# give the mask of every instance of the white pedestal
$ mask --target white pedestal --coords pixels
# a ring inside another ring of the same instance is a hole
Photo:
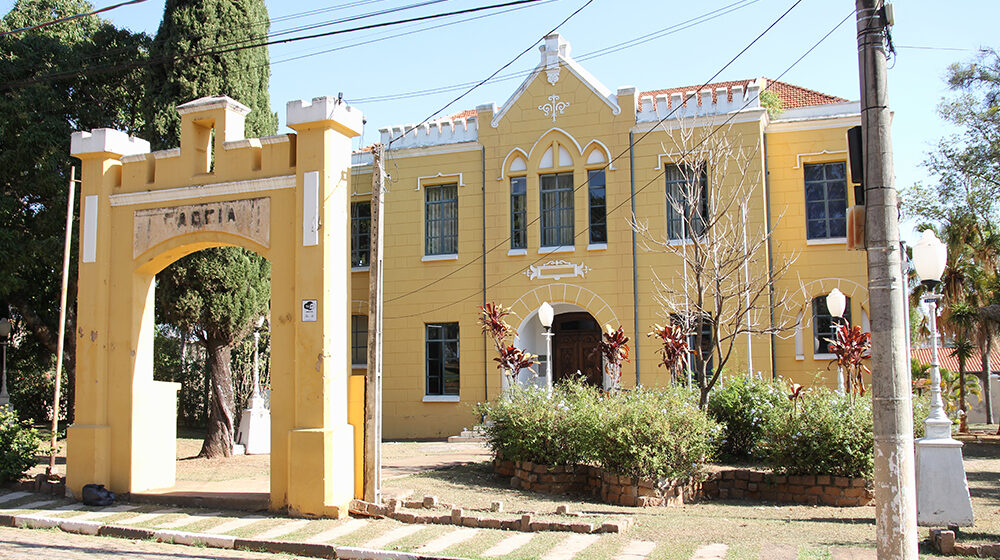
[[[919,526],[944,527],[951,525],[958,526],[973,526],[974,518],[961,449],[963,444],[951,438],[931,438],[925,437],[916,441],[917,522]]]
[[[235,442],[244,445],[246,454],[270,454],[270,411],[264,407],[263,399],[252,399],[250,408],[243,410],[239,431]]]

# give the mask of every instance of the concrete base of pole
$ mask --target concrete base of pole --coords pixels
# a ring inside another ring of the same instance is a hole
[[[916,441],[917,523],[921,526],[941,527],[950,526],[973,526],[974,518],[962,454],[962,443],[951,438],[933,438],[925,437]]]
[[[242,416],[236,442],[245,445],[245,454],[270,454],[270,411],[264,406],[263,399],[259,398],[252,399],[250,408],[244,410]]]

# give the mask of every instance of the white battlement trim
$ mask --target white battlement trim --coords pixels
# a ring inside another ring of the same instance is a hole
[[[252,111],[249,107],[225,95],[199,98],[176,107],[177,112],[182,115],[190,113],[198,112],[216,109],[228,109],[245,116]]]
[[[183,187],[117,194],[109,196],[110,206],[123,206],[163,202],[197,198],[253,193],[263,191],[292,188],[296,187],[296,175],[291,175],[281,176]]]
[[[330,96],[312,98],[311,103],[304,100],[289,101],[286,105],[286,124],[291,127],[298,124],[327,121],[334,121],[349,129],[359,135],[363,127],[363,116],[360,110],[355,109],[341,100]]]
[[[782,123],[810,119],[860,115],[860,101],[846,101],[848,102],[833,103],[793,108],[783,110],[777,118],[772,120],[773,123]]]
[[[72,133],[70,151],[71,155],[76,155],[102,153],[109,153],[123,156],[150,152],[149,142],[114,129],[101,128],[88,131],[80,131]]]
[[[144,161],[151,155],[148,153],[141,153],[139,154],[135,154],[123,156],[121,158],[121,162],[124,164]]]
[[[231,150],[249,148],[259,148],[263,147],[259,138],[251,138],[249,139],[243,139],[231,141],[225,141],[223,144],[223,148],[227,150]]]
[[[290,134],[279,134],[281,135],[268,136],[259,138],[262,145],[284,143],[290,142]]]
[[[156,151],[151,153],[151,156],[158,160],[171,158],[175,158],[180,157],[181,153],[181,149],[178,147],[174,148]]]
[[[451,119],[447,118],[429,122],[418,126],[411,124],[403,126],[395,126],[380,129],[382,144],[394,150],[478,141],[478,117],[471,116],[467,118]]]
[[[373,152],[353,152],[351,156],[351,165],[352,167],[356,166],[371,165],[373,164]]]
[[[668,96],[664,94],[656,96],[655,103],[652,96],[643,96],[640,100],[640,107],[636,117],[636,123],[652,122],[726,114],[746,110],[759,110],[761,107],[759,98],[761,86],[759,81],[748,82],[746,89],[742,86],[732,86],[732,101],[729,100],[729,93],[726,88],[721,87],[714,90],[716,100],[713,104],[713,90],[690,91],[683,93],[675,92]],[[701,103],[697,103],[700,97]]]

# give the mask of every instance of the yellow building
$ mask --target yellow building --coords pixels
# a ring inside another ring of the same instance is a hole
[[[756,372],[790,378],[799,383],[837,385],[825,350],[831,322],[824,298],[836,286],[849,297],[847,318],[868,328],[865,254],[846,248],[846,209],[854,203],[848,178],[846,129],[860,123],[859,104],[789,84],[758,78],[639,93],[633,86],[609,90],[570,57],[569,44],[556,33],[546,38],[538,65],[503,105],[488,104],[430,124],[382,129],[389,178],[385,200],[384,433],[387,438],[441,437],[477,423],[474,404],[498,396],[502,377],[477,322],[479,304],[496,301],[513,308],[512,325],[518,329],[517,346],[548,358],[537,311],[546,300],[554,306],[553,376],[556,381],[579,370],[593,383],[602,383],[599,360],[590,354],[604,324],[623,326],[634,352],[623,373],[623,384],[664,385],[670,381],[646,332],[684,309],[681,299],[662,303],[663,286],[683,286],[685,268],[673,250],[695,250],[690,224],[681,218],[684,205],[676,195],[686,185],[704,184],[704,195],[689,207],[709,220],[713,209],[725,209],[724,222],[743,224],[739,202],[745,202],[746,227],[726,231],[747,231],[751,248],[770,230],[774,235],[757,249],[743,274],[755,276],[794,261],[764,301],[776,301],[753,314],[755,324],[788,326],[781,334],[741,337],[725,373]],[[363,375],[367,301],[367,233],[372,172],[371,153],[358,152],[352,161],[353,373]],[[544,383],[544,378],[522,371],[519,383]],[[645,233],[633,237],[632,212]]]

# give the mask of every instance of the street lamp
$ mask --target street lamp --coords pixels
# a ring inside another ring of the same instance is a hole
[[[913,262],[917,274],[928,289],[922,300],[928,305],[932,344],[931,385],[931,411],[925,422],[925,436],[916,441],[917,483],[917,525],[928,526],[972,526],[973,516],[961,450],[962,444],[951,437],[951,422],[945,413],[941,393],[941,379],[938,360],[938,335],[936,327],[937,302],[942,297],[931,290],[938,284],[946,266],[947,248],[930,230],[925,230],[920,240],[913,248]]]
[[[9,396],[6,384],[6,354],[10,336],[12,329],[11,324],[8,318],[4,317],[0,319],[0,338],[2,338],[2,377],[0,377],[0,407],[4,407],[9,405]]]
[[[263,408],[264,404],[261,395],[259,381],[259,350],[260,330],[266,318],[262,315],[255,323],[255,328],[253,333],[254,339],[253,370],[253,389],[250,408],[252,409]]]
[[[547,301],[542,303],[538,311],[539,319],[546,332],[542,335],[546,337],[546,384],[547,390],[551,395],[552,387],[552,338],[553,334],[551,331],[552,324],[554,317],[554,311],[551,305]]]
[[[846,307],[846,297],[838,288],[834,288],[826,297],[826,302],[828,310],[831,316],[842,320]],[[842,367],[838,360],[837,376],[838,392],[844,394],[844,381]],[[836,338],[836,327],[833,334]]]

